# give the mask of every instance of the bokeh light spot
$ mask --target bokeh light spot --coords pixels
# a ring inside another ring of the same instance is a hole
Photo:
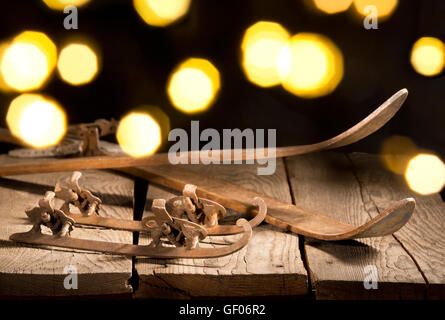
[[[348,9],[351,5],[353,0],[313,0],[316,7],[320,10],[328,14],[334,14],[348,10]]]
[[[137,12],[146,23],[152,26],[163,27],[168,25],[176,21],[185,15],[188,11],[190,6],[191,0],[133,0],[134,7]]]
[[[136,158],[151,155],[160,147],[162,138],[161,137],[161,128],[157,121],[150,115],[146,113],[136,112],[132,112],[121,119],[116,134],[117,140],[123,151],[131,156]]]
[[[63,10],[66,6],[73,5],[77,7],[80,7],[84,5],[89,2],[91,1],[89,0],[43,0],[44,3],[50,8],[54,10]]]
[[[13,135],[34,148],[43,148],[52,146],[58,143],[65,135],[67,124],[65,113],[61,107],[54,101],[37,94],[22,94],[11,102],[8,110],[6,119],[8,127]]]
[[[280,64],[282,69],[285,62],[280,54],[284,46],[287,42],[290,36],[286,29],[277,23],[264,21],[259,21],[247,29],[244,35],[241,46],[242,50],[242,63],[243,69],[247,77],[251,82],[263,87],[268,87],[277,85],[282,81],[278,69]]]
[[[384,140],[381,149],[381,154],[385,167],[392,172],[398,174],[404,174],[407,166],[410,159],[418,153],[418,149],[416,145],[412,140],[407,137],[403,136],[399,136],[395,135],[397,136],[392,136]]]
[[[427,76],[434,76],[442,72],[445,64],[445,44],[440,40],[436,38],[430,37],[422,37],[416,41],[412,48],[410,61],[415,71],[422,75]]]
[[[62,79],[68,83],[74,85],[82,85],[90,82],[94,78],[98,71],[98,62],[96,53],[91,48],[85,44],[76,43],[72,43],[63,48],[60,54],[57,68]]]
[[[377,11],[377,17],[382,18],[384,18],[388,17],[393,13],[396,8],[398,4],[398,0],[354,0],[354,6],[357,12],[358,13],[363,16],[367,16],[370,12],[364,12],[366,7],[371,5],[376,7]]]
[[[410,188],[414,191],[423,195],[427,195],[441,191],[445,184],[445,165],[437,156],[430,154],[419,154],[411,159],[408,164],[405,174],[405,178]]]
[[[9,88],[18,91],[22,91],[33,90],[41,87],[48,78],[56,63],[57,55],[57,49],[54,43],[44,33],[33,31],[25,31],[14,38],[9,45],[4,50],[1,57],[0,68],[2,80]]]
[[[323,96],[332,92],[340,82],[343,76],[343,57],[340,51],[334,43],[327,38],[318,34],[306,33],[301,33],[292,37],[287,46],[284,47],[280,55],[282,60],[279,64],[279,72],[282,78],[282,85],[288,91],[298,96],[305,98],[313,98]],[[286,58],[289,61],[285,62]]]
[[[190,58],[178,66],[173,72],[169,80],[167,88],[168,95],[173,105],[182,112],[189,113],[194,113],[206,110],[214,100],[220,88],[220,77],[219,72],[213,64],[206,59]]]

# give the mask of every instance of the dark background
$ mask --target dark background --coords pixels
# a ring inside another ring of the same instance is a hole
[[[310,9],[302,1],[292,0],[273,1],[267,0],[194,0],[186,17],[173,25],[163,28],[150,27],[138,16],[130,0],[94,0],[79,9],[79,30],[67,30],[63,28],[64,12],[50,10],[42,1],[16,0],[0,2],[0,42],[25,30],[43,31],[54,41],[59,49],[73,37],[86,36],[100,49],[102,68],[96,79],[88,85],[77,87],[71,86],[60,80],[56,71],[41,92],[53,96],[67,110],[69,123],[89,122],[99,118],[119,118],[141,104],[159,106],[169,116],[172,128],[181,127],[188,130],[191,120],[200,120],[200,128],[277,128],[277,144],[281,146],[316,142],[333,136],[358,122],[399,89],[408,88],[409,95],[404,107],[384,128],[364,140],[346,148],[350,151],[378,152],[384,138],[396,134],[409,136],[421,147],[445,156],[445,137],[442,132],[445,121],[445,76],[429,78],[418,75],[410,65],[409,58],[412,45],[420,36],[435,36],[445,42],[445,0],[401,0],[393,15],[386,22],[379,21],[379,30],[366,30],[351,8],[348,12],[330,16]],[[296,97],[279,87],[264,89],[248,82],[240,66],[240,44],[245,29],[259,20],[278,21],[293,34],[300,32],[316,32],[327,36],[337,44],[344,56],[345,72],[343,80],[333,93],[325,97],[307,100]],[[222,78],[220,95],[209,111],[195,115],[186,115],[173,108],[168,99],[165,88],[169,74],[178,63],[191,56],[208,58],[219,69]],[[0,94],[0,125],[5,127],[5,117],[10,101],[19,94]]]

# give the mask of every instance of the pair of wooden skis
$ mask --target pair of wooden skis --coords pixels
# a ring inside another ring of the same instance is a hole
[[[408,221],[412,214],[415,206],[415,200],[411,198],[404,199],[394,204],[374,218],[363,225],[358,227],[344,223],[321,214],[308,211],[295,205],[288,204],[234,185],[205,176],[199,175],[173,165],[168,165],[168,154],[157,154],[149,157],[136,159],[126,156],[95,156],[55,160],[42,160],[30,162],[20,162],[8,165],[0,166],[0,176],[89,169],[117,168],[119,170],[180,191],[189,183],[198,185],[197,196],[218,202],[224,206],[242,213],[252,213],[252,202],[254,198],[258,197],[264,200],[267,207],[267,214],[265,221],[281,228],[314,238],[324,240],[340,240],[388,235],[398,230]],[[287,157],[336,148],[353,143],[375,132],[390,120],[404,103],[408,93],[405,88],[396,93],[364,119],[348,130],[330,139],[315,144],[307,145],[276,148],[275,157]],[[267,149],[262,152],[249,152],[244,149],[239,154],[232,151],[232,161],[264,158],[268,158]],[[218,157],[222,160],[223,150],[214,150],[210,152],[191,151],[186,154],[187,158],[210,159]],[[96,217],[97,221],[93,225],[111,227],[122,223],[113,224],[108,218]],[[124,230],[141,231],[136,226],[140,222],[133,221],[126,224],[129,228]],[[75,247],[74,239],[69,239],[63,246],[69,246],[68,242]]]

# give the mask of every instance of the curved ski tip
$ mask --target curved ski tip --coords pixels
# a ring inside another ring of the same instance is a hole
[[[410,218],[415,208],[416,204],[416,202],[414,198],[410,197],[403,199],[399,201],[391,207],[386,210],[387,211],[389,215],[394,215],[405,216],[407,220],[406,221]]]
[[[410,197],[408,198],[406,198],[401,201],[405,203],[406,203],[408,207],[412,207],[413,211],[416,205],[416,202],[414,198]]]
[[[397,204],[396,207],[399,208],[403,207],[404,208],[406,212],[411,214],[414,210],[416,205],[416,202],[414,198],[410,197],[400,200]],[[395,212],[395,209],[394,210]]]
[[[410,197],[411,198],[406,198],[399,201],[395,204],[387,209],[382,213],[364,225],[358,228],[358,231],[352,238],[378,237],[387,235],[392,234],[400,229],[408,222],[412,215],[414,211],[416,203],[415,199]]]
[[[398,93],[402,95],[408,95],[408,91],[407,88],[404,88],[398,91]]]
[[[398,91],[392,96],[390,100],[392,101],[401,99],[405,100],[408,95],[408,90],[405,88],[402,89]]]

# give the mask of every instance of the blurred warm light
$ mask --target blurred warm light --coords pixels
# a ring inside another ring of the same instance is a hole
[[[340,51],[334,43],[327,38],[321,35],[310,33],[299,33],[291,38],[288,44],[282,49],[278,70],[281,77],[283,87],[290,92],[298,96],[305,98],[313,98],[323,96],[332,92],[340,82],[343,76],[343,57]]]
[[[60,75],[63,80],[73,85],[80,85],[88,83],[94,78],[98,70],[98,62],[96,53],[91,48],[85,44],[77,43],[72,43],[63,48],[60,53],[57,67]]]
[[[159,27],[163,27],[168,25],[176,21],[185,15],[188,11],[190,6],[191,0],[133,0],[133,4],[135,9],[145,22],[150,25]]]
[[[157,121],[150,115],[146,113],[136,112],[132,112],[120,120],[116,135],[117,140],[123,151],[133,157],[141,157],[151,155],[158,149],[161,144],[161,129]]]
[[[54,101],[37,94],[22,94],[13,100],[9,107],[6,118],[7,124],[12,134],[31,146],[37,148],[43,148],[55,145],[62,139],[66,131],[66,117],[62,108]]]
[[[445,44],[440,40],[436,38],[430,37],[422,37],[416,41],[412,48],[410,61],[414,69],[420,74],[426,76],[433,76],[441,73],[444,67],[445,63]]]
[[[160,127],[161,133],[162,142],[168,139],[168,135],[171,129],[170,119],[168,115],[160,108],[156,106],[148,105],[143,105],[137,110],[142,110],[142,112],[147,113],[157,122]]]
[[[9,88],[19,91],[25,91],[40,88],[47,79],[54,68],[57,57],[57,49],[55,45],[48,36],[41,32],[31,31],[25,31],[14,38],[7,48],[5,48],[1,57],[1,61],[0,65],[2,80]]]
[[[220,76],[219,72],[213,64],[206,59],[190,58],[178,66],[173,72],[169,80],[167,89],[169,97],[173,105],[178,109],[186,113],[194,113],[204,111],[210,106],[219,90],[220,86]]]
[[[354,0],[313,0],[314,3],[317,8],[322,11],[328,14],[334,14],[348,10],[348,9],[351,5],[353,1]]]
[[[280,64],[280,53],[283,47],[287,42],[290,36],[286,29],[277,23],[264,21],[260,21],[248,28],[245,33],[242,42],[242,63],[244,71],[250,81],[260,86],[265,87],[273,86],[279,84],[281,81],[278,69],[278,64]]]
[[[411,189],[416,192],[425,195],[440,192],[445,184],[445,165],[437,156],[430,154],[419,154],[411,159],[408,164],[405,174],[406,181]]]
[[[418,148],[412,140],[407,137],[401,136],[391,136],[384,141],[382,145],[381,152],[382,158],[386,168],[394,173],[399,174],[404,174],[406,170],[409,161],[412,157],[418,153]]]
[[[12,88],[8,86],[6,82],[0,68],[0,91],[4,92],[8,92],[12,90]],[[3,56],[10,44],[7,42],[2,42],[4,43],[0,43],[0,65],[3,58]]]
[[[66,6],[73,5],[77,7],[78,7],[82,6],[90,1],[91,0],[43,0],[44,3],[50,8],[56,10],[63,10]]]
[[[398,4],[398,0],[353,0],[354,5],[356,10],[360,15],[365,16],[369,15],[369,12],[365,12],[365,8],[370,5],[372,5],[376,7],[377,11],[377,17],[381,18],[388,17],[393,13],[396,8]]]

